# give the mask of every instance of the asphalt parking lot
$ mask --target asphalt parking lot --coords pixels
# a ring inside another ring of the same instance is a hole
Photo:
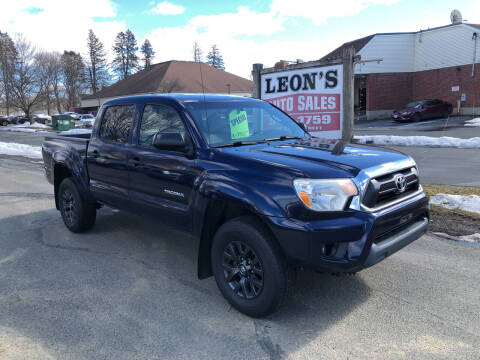
[[[0,160],[0,357],[4,359],[357,359],[393,359],[397,358],[434,359],[477,359],[480,352],[480,248],[427,235],[381,263],[356,275],[339,277],[307,271],[299,271],[295,289],[279,312],[266,319],[254,320],[238,313],[223,299],[212,278],[200,281],[196,277],[196,241],[162,225],[107,208],[100,210],[96,226],[91,232],[78,235],[66,230],[54,205],[52,188],[43,177],[40,164],[23,159],[3,156]]]

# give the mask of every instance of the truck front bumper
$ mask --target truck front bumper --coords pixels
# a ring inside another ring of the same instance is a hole
[[[428,199],[423,192],[409,199],[390,207],[377,212],[367,212],[352,210],[345,211],[337,217],[330,215],[326,218],[312,221],[303,221],[295,219],[268,217],[267,222],[291,264],[295,266],[305,267],[327,272],[355,272],[373,265],[384,259],[419,238],[427,231],[429,216]]]

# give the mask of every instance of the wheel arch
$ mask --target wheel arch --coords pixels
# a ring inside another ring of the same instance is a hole
[[[227,222],[233,219],[247,216],[263,227],[263,229],[271,234],[275,241],[277,240],[263,217],[244,204],[230,201],[220,200],[209,200],[205,208],[204,223],[201,232],[199,245],[197,265],[197,273],[199,279],[204,279],[213,275],[211,264],[211,247],[213,238],[220,227]]]

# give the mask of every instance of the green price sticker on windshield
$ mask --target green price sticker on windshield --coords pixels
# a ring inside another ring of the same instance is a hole
[[[246,111],[240,111],[232,110],[229,115],[229,119],[231,134],[231,139],[233,140],[250,136],[248,125],[247,115]]]

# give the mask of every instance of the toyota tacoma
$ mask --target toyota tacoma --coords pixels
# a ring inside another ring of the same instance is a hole
[[[239,97],[212,95],[167,94],[126,97],[107,101],[100,109],[90,135],[45,137],[42,148],[46,178],[54,185],[55,203],[67,228],[74,232],[87,231],[94,226],[97,210],[104,205],[147,216],[199,237],[198,276],[201,280],[213,275],[222,294],[237,310],[254,317],[266,316],[277,309],[287,290],[292,269],[303,268],[332,273],[353,273],[374,265],[420,237],[426,232],[429,218],[428,200],[419,182],[419,172],[413,158],[396,151],[316,138],[281,110],[264,101]]]

